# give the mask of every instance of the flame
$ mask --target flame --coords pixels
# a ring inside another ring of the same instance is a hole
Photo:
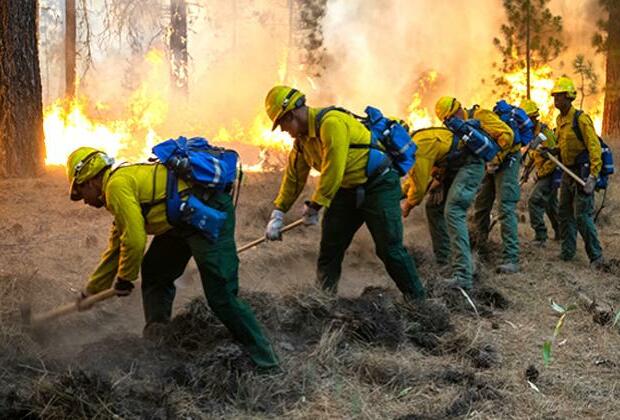
[[[531,69],[530,78],[530,98],[538,105],[542,120],[549,121],[555,112],[551,91],[554,84],[554,80],[552,76],[553,70],[548,65],[544,65],[538,68]],[[527,74],[523,71],[517,71],[515,72],[506,74],[504,77],[511,87],[510,93],[505,99],[510,103],[517,105],[527,97]]]
[[[116,129],[113,124],[107,125],[93,122],[86,117],[83,109],[84,103],[78,100],[72,102],[67,112],[62,101],[58,101],[51,105],[45,113],[44,124],[46,152],[46,164],[50,165],[55,164],[64,165],[69,154],[78,147],[85,146],[90,146],[104,151],[111,156],[117,156],[127,138],[126,133]]]
[[[439,124],[433,113],[424,105],[427,96],[433,89],[438,76],[436,71],[432,70],[425,73],[417,80],[410,104],[407,108],[407,121],[411,129],[414,130]],[[547,122],[550,126],[555,126],[555,118],[557,114],[551,93],[555,81],[552,68],[546,64],[540,67],[532,69],[530,76],[530,97],[538,106],[540,110],[541,120]],[[517,71],[503,75],[510,88],[505,99],[510,103],[518,106],[522,100],[527,97],[527,74],[523,71]],[[600,134],[602,126],[602,115],[604,95],[599,95],[595,99],[597,104],[588,110],[588,114],[592,117],[595,128]]]
[[[423,100],[423,96],[431,90],[438,76],[437,71],[431,70],[425,73],[416,81],[416,91],[414,92],[412,100],[410,104],[407,108],[407,122],[411,130],[416,130],[421,128],[430,127],[438,122],[434,115],[426,108],[422,106]]]
[[[58,99],[44,111],[44,123],[45,141],[47,153],[46,164],[64,164],[69,154],[78,147],[83,146],[94,147],[120,159],[144,159],[150,155],[150,148],[162,139],[157,133],[156,127],[164,122],[168,111],[168,104],[166,98],[169,79],[165,54],[158,50],[152,50],[147,53],[145,58],[149,68],[144,79],[133,93],[128,97],[125,113],[128,117],[121,119],[110,117],[111,106],[103,102],[96,102],[92,107],[87,98],[77,96],[70,104]],[[95,113],[103,116],[96,119],[91,116]]]
[[[59,99],[44,110],[44,125],[47,165],[64,165],[69,154],[79,146],[90,146],[101,150],[121,160],[141,161],[150,156],[152,147],[163,139],[159,132],[169,116],[168,94],[170,81],[168,64],[161,50],[151,50],[146,55],[145,60],[148,66],[145,76],[139,86],[129,95],[122,111],[123,118],[114,117],[114,107],[104,102],[91,103],[87,98],[79,97],[69,103]],[[288,133],[283,132],[279,129],[271,131],[272,123],[261,108],[246,128],[240,121],[233,121],[229,127],[220,127],[213,138],[214,144],[236,142],[254,145],[261,149],[261,162],[253,169],[260,170],[262,166],[269,166],[268,161],[275,152],[265,153],[267,149],[283,153],[292,148],[293,140]]]

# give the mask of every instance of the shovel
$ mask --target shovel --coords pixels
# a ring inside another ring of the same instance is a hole
[[[90,309],[95,304],[116,296],[116,292],[112,287],[96,294],[74,302],[70,303],[64,305],[43,313],[33,315],[29,304],[22,304],[20,308],[20,314],[23,325],[30,327],[36,327],[46,322],[63,316],[70,313],[82,311]],[[237,249],[237,253],[240,253],[256,246],[266,241],[266,237],[262,237],[247,244]],[[303,224],[303,219],[300,219],[282,228],[281,232],[285,232],[293,229]]]

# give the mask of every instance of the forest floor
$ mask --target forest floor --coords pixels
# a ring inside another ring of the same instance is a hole
[[[338,297],[328,296],[313,288],[319,228],[300,228],[286,234],[282,242],[264,244],[240,255],[240,295],[252,305],[282,359],[284,372],[268,376],[247,369],[248,359],[206,306],[195,269],[191,266],[179,281],[174,318],[160,342],[142,340],[143,319],[139,289],[129,297],[105,302],[91,310],[60,319],[37,331],[25,331],[19,320],[19,303],[29,302],[36,313],[73,301],[105,248],[111,217],[107,212],[69,201],[64,171],[51,168],[45,176],[35,179],[0,181],[0,418],[388,418],[411,419],[454,418],[616,418],[620,412],[620,328],[595,322],[591,313],[579,303],[578,290],[610,306],[620,306],[620,285],[617,265],[612,264],[605,273],[590,271],[580,237],[578,255],[573,262],[560,262],[557,241],[540,250],[528,243],[534,237],[525,216],[526,189],[519,207],[523,273],[510,276],[493,274],[492,268],[499,257],[499,228],[492,233],[495,252],[489,265],[481,265],[472,297],[477,313],[461,294],[440,288],[423,209],[416,209],[405,222],[405,242],[433,299],[417,307],[406,306],[375,255],[369,232],[361,229],[346,256]],[[237,242],[240,246],[262,235],[279,182],[280,174],[251,174],[246,178],[237,212]],[[614,215],[620,208],[620,190],[611,190],[598,226],[606,257],[613,259],[620,255],[620,219]],[[563,305],[578,304],[569,314],[553,346],[550,365],[543,365],[542,344],[553,332],[560,315],[551,308],[551,300]],[[298,217],[298,207],[291,212],[289,222]]]

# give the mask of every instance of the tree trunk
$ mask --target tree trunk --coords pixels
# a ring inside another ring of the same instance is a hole
[[[66,99],[72,99],[75,93],[76,71],[76,7],[75,0],[66,0],[65,19],[65,95]]]
[[[188,70],[187,33],[187,8],[185,0],[171,0],[170,6],[171,18],[170,48],[171,52],[171,67],[173,83],[176,88],[184,93],[187,93],[188,85]]]
[[[44,169],[45,148],[43,139],[42,92],[38,53],[38,0],[7,1],[0,1],[0,177],[24,177],[39,175]]]
[[[620,3],[616,2],[610,2],[609,9],[609,13],[608,36],[607,41],[608,45],[606,71],[606,81],[602,135],[613,143],[620,146],[620,24]]]

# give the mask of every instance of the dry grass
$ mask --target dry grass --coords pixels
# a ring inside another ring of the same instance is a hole
[[[110,302],[97,309],[61,320],[37,335],[24,333],[15,318],[19,302],[29,300],[38,311],[72,300],[106,243],[109,215],[66,200],[66,187],[62,172],[53,172],[38,180],[0,181],[0,400],[0,418],[313,418],[381,418],[424,419],[457,417],[480,418],[615,418],[620,411],[619,330],[595,323],[583,307],[571,313],[554,348],[550,367],[543,367],[541,344],[551,333],[558,318],[547,302],[577,303],[577,288],[617,308],[620,298],[615,265],[606,273],[590,272],[582,249],[574,262],[560,263],[558,243],[540,251],[526,243],[533,235],[526,223],[521,223],[523,273],[511,276],[494,275],[491,264],[481,266],[476,288],[471,295],[477,309],[476,314],[462,295],[440,289],[422,209],[416,209],[406,224],[406,241],[434,298],[426,304],[413,308],[403,303],[377,259],[367,231],[361,231],[346,257],[339,297],[329,296],[313,288],[318,229],[301,229],[288,233],[282,243],[267,244],[241,255],[241,292],[255,310],[282,358],[285,373],[265,377],[251,370],[249,360],[205,305],[194,275],[188,275],[179,289],[175,318],[160,343],[152,343],[139,338],[142,322],[139,292],[127,299]],[[277,191],[277,175],[251,175],[246,180],[238,213],[238,244],[260,237],[270,209],[269,199]],[[620,225],[613,216],[620,205],[613,190],[599,228],[607,257],[616,257],[620,248]],[[538,391],[528,385],[527,377],[535,383]],[[499,242],[497,230],[492,239]]]

